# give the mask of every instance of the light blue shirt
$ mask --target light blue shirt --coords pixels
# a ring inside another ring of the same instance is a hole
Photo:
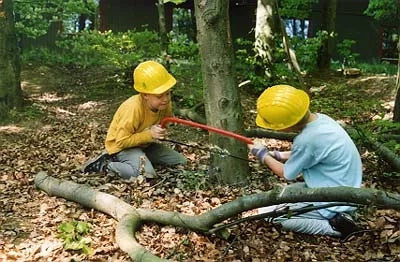
[[[360,188],[362,180],[362,162],[358,151],[355,145],[345,130],[335,121],[327,115],[317,113],[317,119],[307,124],[303,130],[296,136],[293,142],[290,157],[284,166],[284,175],[286,179],[291,180],[295,179],[301,173],[308,188],[346,186]],[[328,210],[336,212],[343,212],[355,209],[347,206],[339,206],[323,210],[319,210],[321,214],[329,218],[335,214]]]

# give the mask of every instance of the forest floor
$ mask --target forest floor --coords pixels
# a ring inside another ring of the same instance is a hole
[[[130,261],[128,255],[119,249],[115,241],[116,220],[103,213],[85,208],[79,204],[49,195],[36,189],[33,183],[36,174],[40,171],[45,171],[58,178],[87,184],[96,189],[113,195],[138,208],[148,208],[181,212],[187,214],[199,214],[244,195],[271,189],[274,183],[281,183],[265,168],[255,165],[251,165],[250,185],[244,188],[209,186],[206,173],[209,153],[207,149],[207,132],[193,128],[177,125],[170,127],[171,137],[192,146],[170,144],[185,155],[190,161],[184,169],[158,168],[161,178],[154,183],[150,183],[143,178],[128,182],[109,175],[95,174],[84,174],[79,170],[83,162],[101,153],[108,125],[118,105],[131,94],[130,90],[122,92],[111,89],[101,91],[95,99],[87,95],[93,87],[85,80],[90,77],[55,68],[27,66],[22,73],[22,83],[25,96],[31,103],[30,112],[15,116],[18,122],[0,127],[0,261]],[[228,241],[212,236],[208,236],[174,227],[151,224],[144,225],[137,237],[140,243],[154,254],[175,261],[366,261],[400,261],[400,211],[376,209],[371,206],[359,209],[357,221],[366,231],[356,235],[344,242],[339,239],[325,236],[313,236],[286,232],[262,220],[243,223],[230,229],[232,237]],[[359,113],[360,121],[389,116],[394,97],[394,76],[378,75],[364,75],[354,78],[331,75],[323,78],[314,77],[309,82],[315,92],[314,96],[335,103],[342,101],[342,106],[359,104],[372,99],[378,103]],[[363,186],[400,193],[400,177],[384,175],[393,172],[389,166],[372,152],[360,146],[364,169]],[[90,223],[91,229],[87,236],[93,253],[89,256],[63,248],[63,241],[59,236],[58,228],[61,223],[75,220]],[[246,92],[242,99],[246,128],[254,127],[256,95]],[[288,149],[290,142],[268,139],[270,148]],[[332,106],[329,112],[340,118],[342,108]],[[341,91],[336,90],[336,86],[342,86]],[[343,121],[349,122],[349,118],[343,117]]]

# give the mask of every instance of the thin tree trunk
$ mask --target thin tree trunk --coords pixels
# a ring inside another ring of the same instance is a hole
[[[399,123],[400,121],[400,36],[399,38],[397,47],[398,51],[398,67],[396,83],[396,90],[395,102],[393,118],[393,122],[395,122]],[[397,31],[400,32],[400,30]]]
[[[263,74],[268,78],[272,78],[273,76],[272,71],[274,63],[272,53],[274,49],[274,34],[277,30],[275,28],[276,24],[275,20],[276,12],[275,0],[258,0],[257,3],[256,17],[255,36],[255,48],[257,64],[264,70]]]
[[[161,45],[161,49],[162,55],[166,56],[168,53],[168,39],[166,25],[165,17],[165,13],[164,0],[158,0],[157,6],[159,18],[159,30]]]
[[[0,2],[0,119],[7,114],[8,110],[15,107],[22,107],[22,95],[20,83],[20,62],[19,51],[17,43],[17,39],[15,31],[14,20],[13,4],[12,0],[4,0]]]
[[[300,66],[297,60],[297,58],[295,52],[291,47],[290,40],[287,34],[285,26],[285,23],[283,22],[279,13],[278,4],[276,0],[275,2],[276,9],[278,13],[278,23],[281,35],[284,48],[288,61],[288,66],[290,70],[294,70],[297,74],[301,88],[304,89],[304,80],[303,75],[301,71]]]
[[[296,55],[294,51],[291,47],[290,40],[286,32],[284,24],[282,20],[280,20],[283,43],[288,59],[288,63],[289,67],[290,70],[294,70],[297,74],[300,80],[302,86],[303,88],[304,84],[302,73],[299,65],[297,59]]]
[[[203,82],[205,107],[207,123],[212,126],[238,133],[242,133],[243,129],[243,124],[242,111],[239,94],[236,81],[236,73],[234,65],[234,54],[230,31],[228,11],[229,9],[229,0],[195,0],[195,9],[198,41],[200,48],[201,65]],[[225,158],[219,154],[212,154],[211,159],[210,174],[217,179],[219,183],[226,184],[247,184],[247,179],[249,167],[247,163],[233,159]],[[237,140],[215,134],[210,134],[210,144],[227,150],[230,154],[245,158],[248,157],[247,145]]]
[[[321,29],[328,33],[327,37],[324,39],[321,47],[318,53],[317,63],[319,70],[324,71],[330,69],[330,61],[332,57],[333,51],[334,37],[333,35],[335,31],[336,15],[337,0],[323,0],[325,1],[320,1],[322,6],[322,18],[323,20]]]
[[[86,21],[88,17],[88,15],[86,14],[80,14],[78,20],[78,30],[79,32],[83,31],[86,27]]]

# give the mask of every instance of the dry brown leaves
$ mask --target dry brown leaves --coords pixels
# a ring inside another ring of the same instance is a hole
[[[78,204],[48,195],[35,189],[33,185],[34,176],[38,171],[45,170],[60,178],[87,184],[99,190],[114,195],[136,207],[160,209],[180,212],[192,215],[200,214],[238,197],[242,195],[269,189],[276,181],[266,170],[253,164],[251,176],[252,185],[244,190],[224,187],[191,189],[185,188],[185,172],[203,172],[207,167],[207,151],[191,147],[177,146],[191,161],[186,170],[160,169],[162,183],[151,184],[143,178],[129,183],[111,176],[99,175],[84,175],[78,169],[87,159],[96,155],[102,150],[106,129],[112,114],[106,103],[90,102],[79,103],[79,99],[69,96],[65,99],[55,99],[56,94],[48,95],[53,100],[34,100],[45,110],[50,112],[48,117],[41,122],[22,126],[1,127],[0,135],[0,261],[130,261],[129,257],[119,249],[115,242],[114,233],[117,221],[95,210],[89,210]],[[155,254],[173,261],[364,261],[393,261],[400,258],[400,213],[392,210],[380,210],[366,209],[360,214],[359,223],[366,229],[371,230],[352,237],[350,241],[343,243],[334,238],[302,235],[282,231],[263,221],[245,223],[230,229],[231,236],[227,241],[214,236],[207,236],[180,228],[150,224],[144,225],[137,237],[140,243]],[[77,252],[64,251],[61,240],[57,236],[57,228],[59,224],[74,219],[88,222],[93,227],[89,235],[94,254],[88,258]],[[373,159],[367,158],[366,163],[365,185],[380,188],[399,189],[393,183],[389,184],[378,178],[380,171]],[[205,132],[180,126],[175,126],[172,131],[174,139],[184,142],[204,145]],[[288,148],[288,143],[269,139],[269,146],[276,148]]]

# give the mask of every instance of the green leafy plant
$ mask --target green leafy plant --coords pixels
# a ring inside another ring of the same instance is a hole
[[[235,63],[236,67],[237,75],[239,82],[247,80],[250,80],[255,91],[261,90],[269,84],[269,80],[264,75],[257,72],[257,68],[265,68],[256,60],[255,55],[253,48],[253,42],[249,40],[241,38],[235,40],[236,47],[235,57],[236,61]]]
[[[4,110],[0,110],[0,124],[4,124],[17,123],[24,121],[36,120],[41,118],[45,116],[46,115],[42,110],[37,104],[30,104],[32,105],[27,105],[22,109],[23,110],[14,108],[8,111]]]
[[[378,74],[395,75],[397,72],[397,65],[389,63],[390,62],[376,62],[366,63],[360,62],[356,64],[357,69],[358,67],[362,72],[372,74]]]
[[[34,63],[45,64],[49,66],[55,65],[66,67],[72,69],[104,68],[104,72],[110,73],[102,76],[108,80],[112,80],[116,87],[124,87],[131,82],[132,74],[132,68],[142,61],[150,59],[156,59],[160,54],[159,38],[156,32],[144,29],[143,31],[131,31],[116,33],[109,31],[104,32],[94,31],[85,31],[75,34],[62,35],[56,43],[57,47],[54,49],[46,49],[44,48],[25,51],[22,55],[24,63]]]
[[[288,69],[287,60],[287,56],[280,38],[276,36],[275,48],[273,54],[274,67],[270,69],[273,77],[270,79],[266,78],[264,74],[256,71],[264,71],[265,65],[258,61],[255,57],[253,46],[254,43],[248,40],[237,38],[235,42],[238,47],[235,56],[236,60],[237,70],[239,78],[248,79],[251,81],[252,85],[256,91],[262,90],[267,86],[279,83],[292,81],[293,76],[293,72]],[[302,70],[307,72],[312,71],[316,68],[316,62],[318,49],[321,47],[322,40],[330,36],[328,36],[322,32],[318,32],[316,37],[306,39],[299,37],[292,37],[291,40],[292,48],[295,50],[298,61]]]
[[[198,60],[199,57],[199,53],[198,44],[193,41],[185,34],[178,34],[171,32],[169,35],[170,40],[169,44],[168,49],[169,54],[171,55],[173,59],[181,59],[194,60]]]
[[[64,240],[63,241],[64,249],[67,250],[79,251],[87,255],[93,254],[93,250],[90,248],[91,238],[85,237],[90,231],[90,225],[86,222],[78,221],[72,220],[74,221],[61,223],[58,227],[58,233],[59,231],[58,237]]]
[[[71,24],[70,28],[63,28],[75,32],[75,23],[70,21],[75,21],[80,14],[84,14],[93,15],[97,6],[97,1],[91,0],[84,1],[76,0],[44,0],[30,1],[16,0],[14,9],[16,20],[15,26],[18,33],[31,38],[36,38],[45,35],[49,30],[50,24],[63,23],[64,27],[69,24]]]
[[[23,57],[27,63],[31,59],[46,61],[49,64],[57,64],[72,67],[76,67],[85,68],[91,66],[112,66],[116,68],[127,68],[138,63],[142,60],[157,57],[160,52],[159,39],[156,32],[150,31],[145,29],[139,32],[135,31],[129,31],[121,33],[115,33],[111,31],[102,32],[98,31],[83,31],[76,34],[62,35],[56,43],[57,48],[53,50],[45,49],[41,49],[39,53],[35,50],[24,52]]]
[[[317,32],[315,37],[309,38],[293,37],[291,40],[292,46],[296,53],[296,56],[302,71],[311,72],[315,70],[317,66],[316,60],[317,62],[318,51],[322,44],[322,41],[328,37],[329,37],[326,31],[321,31]]]
[[[337,44],[337,51],[342,60],[346,60],[347,66],[355,66],[356,62],[358,59],[360,55],[359,53],[354,53],[351,49],[354,44],[356,44],[356,41],[354,40],[348,39],[344,39],[343,41]]]
[[[200,190],[209,189],[210,184],[209,183],[209,176],[208,174],[204,172],[184,171],[179,176],[178,182],[177,185],[178,188],[182,188],[184,190]]]

